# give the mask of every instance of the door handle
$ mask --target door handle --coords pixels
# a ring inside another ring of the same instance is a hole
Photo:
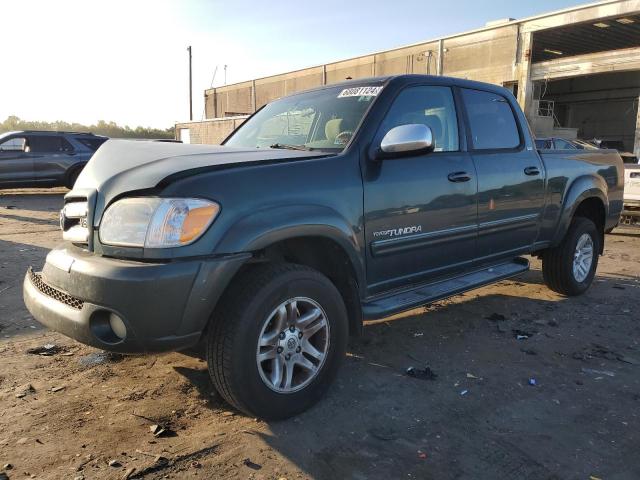
[[[454,172],[449,174],[448,176],[448,180],[455,183],[466,182],[470,180],[471,179],[470,175],[466,172]]]
[[[540,174],[540,170],[537,168],[539,167],[531,166],[530,167],[526,167],[524,170],[525,175],[532,176],[538,175]]]

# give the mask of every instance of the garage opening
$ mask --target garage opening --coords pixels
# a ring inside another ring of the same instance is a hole
[[[593,53],[610,51],[637,47],[640,43],[640,14],[603,19],[593,22],[587,22],[543,30],[534,34],[533,41],[532,62],[539,62]]]
[[[567,137],[571,139],[596,140],[604,146],[627,152],[633,152],[637,134],[638,112],[638,100],[640,96],[640,71],[594,74],[559,80],[538,81],[534,86],[535,97],[539,98],[537,116],[548,118],[548,125],[553,128],[538,132],[538,136],[550,136]]]

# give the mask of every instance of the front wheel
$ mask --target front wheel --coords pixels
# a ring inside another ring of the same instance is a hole
[[[589,288],[595,275],[601,246],[601,237],[595,224],[589,219],[582,217],[575,217],[572,222],[563,240],[558,246],[546,250],[542,257],[542,269],[545,282],[550,289],[561,294],[571,296],[582,294]]]
[[[212,318],[207,340],[207,360],[211,378],[217,390],[230,404],[250,415],[267,419],[283,419],[304,411],[321,398],[335,376],[346,350],[348,331],[347,313],[341,296],[334,285],[323,274],[304,266],[289,264],[268,264],[250,268],[233,281]]]

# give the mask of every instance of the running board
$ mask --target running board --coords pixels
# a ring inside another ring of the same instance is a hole
[[[529,260],[519,257],[509,262],[496,265],[437,282],[418,286],[411,289],[376,297],[364,302],[362,310],[364,319],[377,319],[409,310],[480,287],[523,273],[529,269]]]

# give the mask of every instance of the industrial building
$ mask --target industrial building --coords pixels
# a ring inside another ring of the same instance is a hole
[[[618,143],[620,149],[640,155],[640,0],[615,0],[589,4],[518,20],[506,19],[488,23],[485,27],[412,45],[272,76],[205,90],[205,121],[176,124],[177,138],[194,143],[219,143],[251,113],[272,100],[296,92],[349,79],[412,73],[453,76],[503,85],[514,93],[525,112],[536,135],[605,140]]]

